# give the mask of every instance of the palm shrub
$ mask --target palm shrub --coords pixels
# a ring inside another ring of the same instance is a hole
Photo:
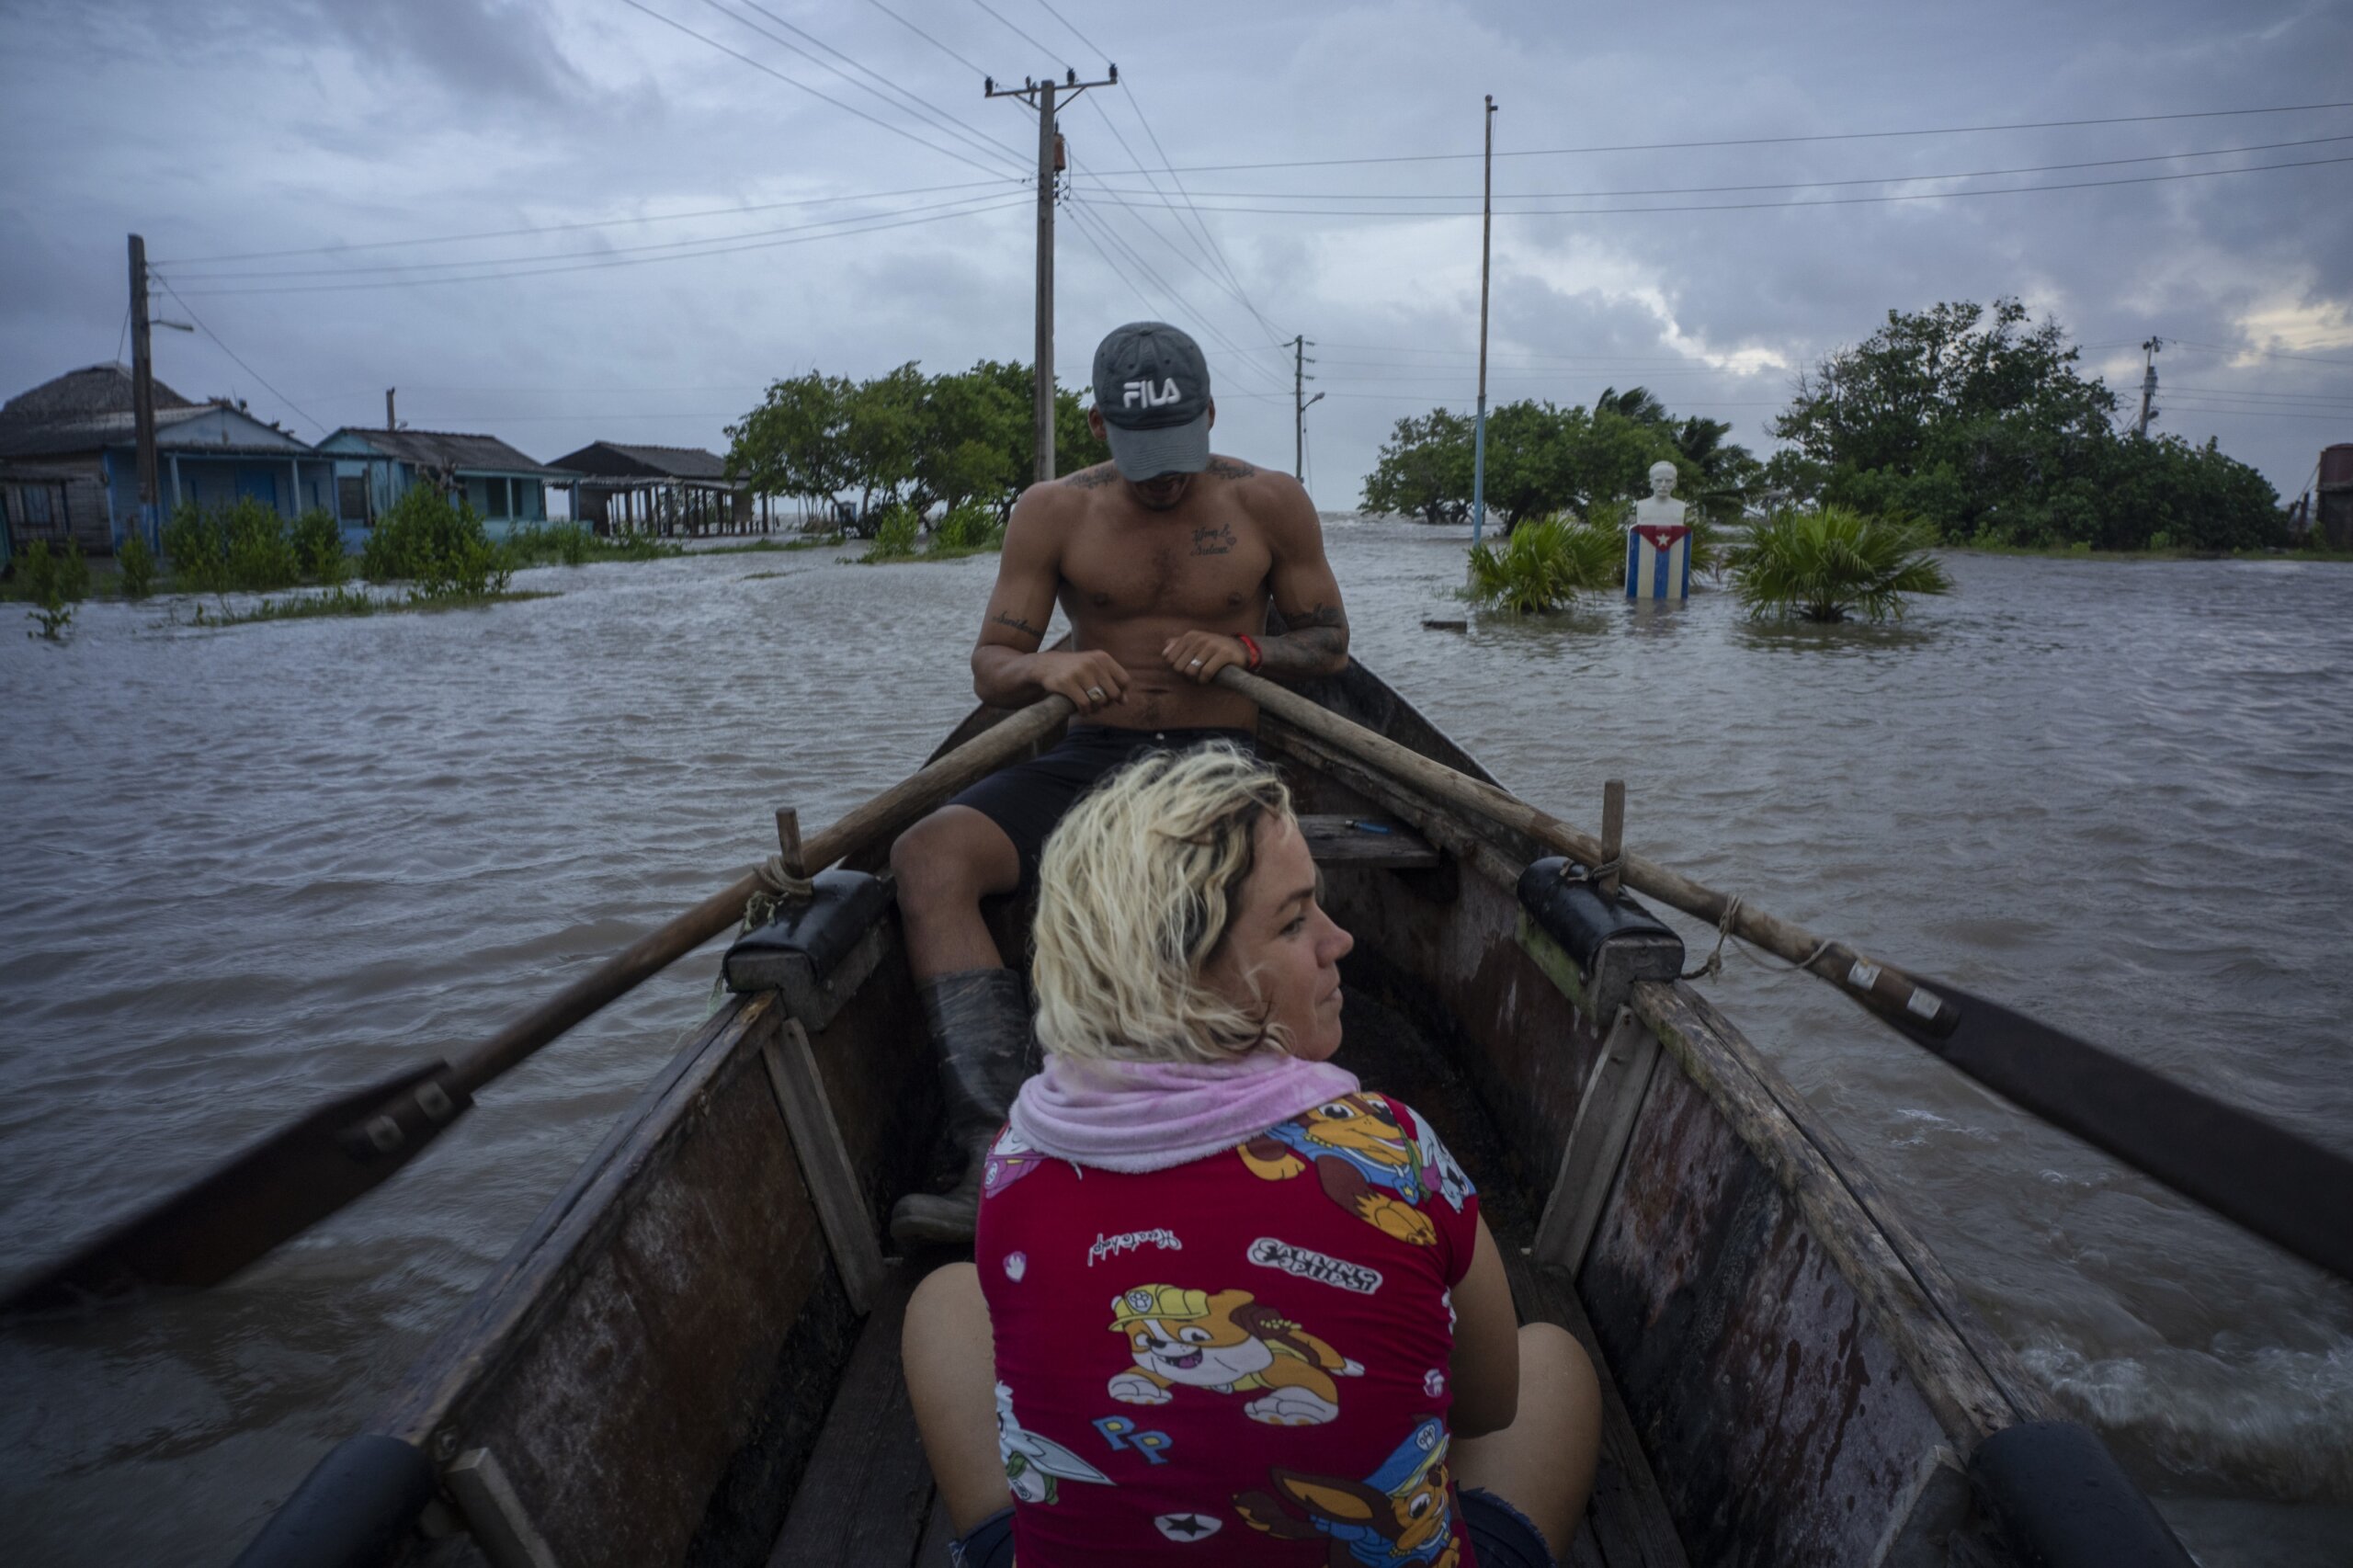
[[[1471,551],[1468,597],[1512,614],[1549,612],[1562,608],[1579,593],[1608,587],[1620,579],[1624,546],[1622,530],[1607,525],[1558,517],[1521,523],[1498,545],[1481,544]]]
[[[218,517],[188,499],[176,506],[160,529],[162,551],[171,564],[176,585],[198,592],[222,593],[227,590],[224,531],[216,526]]]
[[[1729,563],[1741,601],[1753,617],[1795,614],[1817,622],[1837,622],[1857,610],[1873,621],[1903,618],[1907,595],[1949,593],[1952,582],[1942,562],[1926,552],[1928,537],[1914,524],[1869,515],[1840,505],[1825,505],[1818,509],[1778,508],[1754,526],[1747,541],[1731,551]]]
[[[121,593],[128,599],[143,599],[153,590],[157,566],[156,559],[138,528],[133,526],[116,553]]]

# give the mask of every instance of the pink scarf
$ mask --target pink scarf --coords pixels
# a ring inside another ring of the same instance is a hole
[[[1026,1083],[1012,1106],[1009,1119],[1012,1136],[1044,1156],[1117,1172],[1140,1173],[1165,1169],[1217,1153],[1331,1099],[1359,1091],[1358,1079],[1344,1069],[1262,1049],[1233,1062],[1211,1064],[1077,1060],[1049,1054],[1042,1072]]]

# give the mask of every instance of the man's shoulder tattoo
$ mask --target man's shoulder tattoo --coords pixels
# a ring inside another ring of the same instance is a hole
[[[1073,487],[1084,489],[1100,488],[1115,482],[1118,476],[1115,466],[1105,462],[1065,476],[1061,483]]]
[[[1218,477],[1229,480],[1243,480],[1255,477],[1260,471],[1252,465],[1228,458],[1213,456],[1209,460],[1206,472]]]

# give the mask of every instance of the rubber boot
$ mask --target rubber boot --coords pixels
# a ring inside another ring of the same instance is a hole
[[[1033,1053],[1032,1022],[1020,974],[1002,967],[952,972],[917,986],[932,1040],[939,1051],[949,1135],[966,1153],[967,1167],[960,1182],[946,1194],[910,1193],[895,1205],[889,1228],[893,1240],[904,1246],[971,1245],[986,1152],[1005,1122],[1012,1100],[1029,1073]]]

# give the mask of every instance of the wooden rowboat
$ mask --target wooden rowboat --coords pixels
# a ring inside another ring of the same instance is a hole
[[[1681,942],[1627,899],[1610,904],[1514,831],[1445,805],[1268,713],[1261,735],[1294,785],[1336,919],[1354,934],[1345,1063],[1427,1114],[1472,1175],[1509,1265],[1521,1315],[1568,1326],[1603,1370],[1608,1420],[1595,1497],[1568,1561],[1580,1566],[2188,1562],[2090,1433],[2065,1422],[1841,1140],[1709,1000],[1680,981]],[[683,1048],[401,1383],[371,1429],[332,1452],[248,1550],[244,1562],[559,1565],[947,1562],[946,1536],[898,1370],[900,1312],[925,1260],[883,1257],[880,1220],[929,1173],[940,1104],[878,854],[823,877],[814,904],[737,944],[726,965],[734,994]],[[1483,768],[1359,666],[1308,691],[1324,707],[1477,778]],[[1022,909],[995,913],[1005,951],[1022,951]],[[952,745],[1004,717],[983,709],[949,739]]]

